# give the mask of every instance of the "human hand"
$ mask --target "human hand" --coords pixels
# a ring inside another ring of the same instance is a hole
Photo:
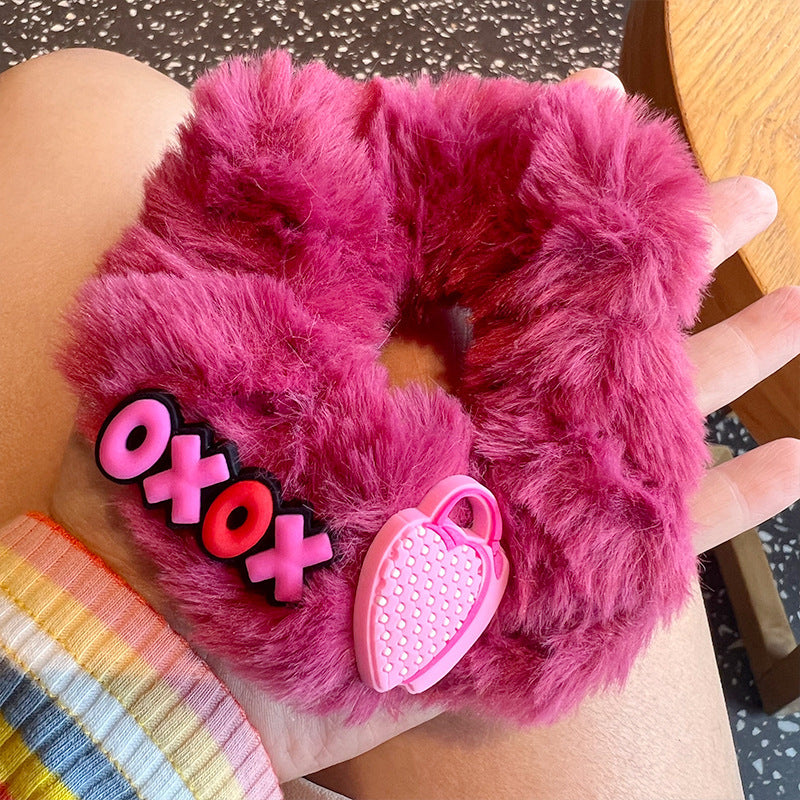
[[[726,320],[686,339],[686,352],[694,365],[698,407],[707,415],[730,403],[797,356],[800,351],[800,286],[788,286],[776,290]],[[707,472],[692,502],[692,517],[697,527],[695,535],[696,552],[703,552],[770,518],[800,498],[800,439],[783,438],[762,445]],[[744,245],[772,221],[776,213],[776,197],[768,186],[752,178],[741,177],[722,180],[710,186],[714,231],[711,264],[714,268]],[[800,392],[796,400],[800,406]]]
[[[254,684],[239,677],[229,663],[210,657],[197,648],[238,700],[263,740],[281,782],[350,758],[438,714],[436,708],[415,709],[396,720],[378,713],[367,723],[356,727],[345,727],[342,714],[325,717],[303,714],[270,699]],[[698,538],[699,551],[756,523],[750,508],[767,518],[795,499],[790,489],[800,487],[800,450],[795,439],[760,447],[757,463],[745,457],[709,472],[693,503],[693,515],[703,533]],[[59,520],[105,560],[192,642],[191,632],[157,590],[151,570],[116,520],[108,497],[117,489],[98,476],[89,447],[76,440],[72,441],[63,472],[70,477],[62,482],[54,504]],[[774,195],[760,182],[744,178],[720,182],[711,186],[715,240],[709,269],[764,228],[774,216]],[[800,350],[800,314],[786,301],[779,300],[739,322],[739,330],[753,341],[754,366],[749,380],[755,382]],[[743,380],[739,362],[735,380],[720,368],[717,352],[729,347],[729,330],[719,326],[687,340],[688,354],[697,366],[698,401],[706,414],[750,386]],[[620,89],[617,79],[605,71],[590,70],[572,77],[601,88]],[[731,516],[730,491],[747,498],[740,514]],[[754,469],[758,472],[758,484],[751,483]],[[780,330],[781,345],[771,341]]]
[[[730,318],[708,329],[688,337],[685,344],[688,357],[694,366],[697,404],[704,415],[711,414],[740,396],[800,354],[800,286],[788,286],[776,290]],[[697,527],[694,540],[697,553],[704,552],[769,519],[800,498],[800,439],[784,438],[768,443],[708,471],[691,503],[692,517]],[[771,187],[756,179],[740,175],[710,184],[712,233],[713,239],[709,257],[709,269],[713,270],[767,227],[776,218],[777,202]],[[600,69],[588,69],[574,74],[566,80],[582,80],[600,88],[624,92],[621,82],[610,72]],[[800,391],[796,402],[800,408]]]

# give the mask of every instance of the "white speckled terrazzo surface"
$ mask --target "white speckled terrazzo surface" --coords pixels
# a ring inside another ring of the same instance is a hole
[[[202,71],[230,54],[273,46],[287,47],[299,58],[321,58],[331,67],[352,76],[405,73],[423,68],[435,75],[449,68],[531,79],[558,79],[575,66],[616,66],[627,0],[586,0],[571,4],[509,0],[429,0],[425,2],[374,0],[335,3],[328,0],[277,0],[273,2],[190,0],[0,0],[0,69],[55,48],[71,46],[103,47],[131,54],[187,85]]]
[[[319,58],[341,72],[361,78],[375,73],[398,74],[424,69],[436,76],[449,68],[493,76],[508,75],[530,80],[555,80],[582,66],[617,67],[628,0],[579,0],[573,3],[509,0],[432,0],[428,2],[296,0],[229,2],[211,0],[0,0],[0,71],[52,49],[80,46],[103,47],[135,56],[187,86],[203,71],[229,55],[276,46],[286,47],[301,59]],[[752,676],[716,565],[711,560],[703,576],[705,597],[748,800],[800,796],[800,714],[777,720],[760,711]],[[761,527],[761,536],[796,634],[800,639],[800,504]],[[709,438],[731,446],[737,454],[755,445],[735,417],[723,411],[709,417]]]

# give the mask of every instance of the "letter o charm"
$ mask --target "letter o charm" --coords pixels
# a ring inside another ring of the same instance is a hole
[[[123,482],[135,480],[154,466],[165,452],[173,432],[173,410],[161,400],[154,397],[140,397],[116,410],[104,426],[97,440],[96,453],[98,466],[107,477],[116,481]],[[144,438],[137,444],[131,446],[131,436],[139,428],[144,430]]]
[[[202,544],[209,553],[217,558],[228,559],[238,557],[255,546],[267,530],[272,520],[274,509],[274,500],[270,488],[259,480],[238,480],[230,485],[217,496],[207,510],[202,527]],[[228,523],[231,513],[240,508],[245,508],[246,518],[242,524],[234,528],[229,527]]]

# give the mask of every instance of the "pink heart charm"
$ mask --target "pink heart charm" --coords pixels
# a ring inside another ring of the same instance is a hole
[[[414,694],[424,691],[446,675],[476,641],[495,614],[508,581],[509,563],[499,543],[503,529],[498,504],[490,491],[470,477],[457,475],[444,479],[431,489],[417,508],[405,509],[392,516],[377,534],[366,555],[356,591],[354,617],[354,634],[357,665],[363,681],[381,693],[399,685]],[[474,519],[472,529],[459,528],[448,516],[462,498],[470,501]]]

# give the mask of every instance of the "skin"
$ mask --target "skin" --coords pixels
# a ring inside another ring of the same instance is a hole
[[[138,62],[100,50],[59,51],[0,74],[0,267],[6,300],[0,318],[3,345],[0,360],[0,415],[14,424],[1,426],[0,449],[3,458],[2,519],[32,507],[47,510],[104,559],[191,641],[191,632],[154,585],[152,570],[116,521],[110,501],[116,487],[98,476],[89,445],[68,433],[75,405],[48,364],[59,310],[139,208],[143,173],[156,161],[189,108],[186,90]],[[520,731],[485,720],[424,710],[397,721],[379,717],[356,729],[344,728],[338,719],[306,717],[276,703],[234,673],[232,666],[203,654],[241,704],[262,737],[282,782],[336,764],[316,779],[352,797],[541,797],[734,798],[743,796],[704,610],[695,584],[695,599],[672,625],[658,632],[622,691],[607,691],[588,699],[575,714],[553,726]],[[771,294],[720,325],[687,339],[687,352],[694,364],[698,405],[706,414],[732,400],[800,352],[800,287],[788,287]],[[708,472],[692,502],[698,553],[774,515],[800,496],[800,441],[783,438]],[[711,184],[713,235],[709,270],[764,229],[775,216],[776,200],[769,186],[742,176]],[[441,379],[442,365],[436,349],[405,341],[391,341],[382,356],[396,381]],[[589,70],[572,77],[606,90],[623,91],[616,77],[602,70]]]

